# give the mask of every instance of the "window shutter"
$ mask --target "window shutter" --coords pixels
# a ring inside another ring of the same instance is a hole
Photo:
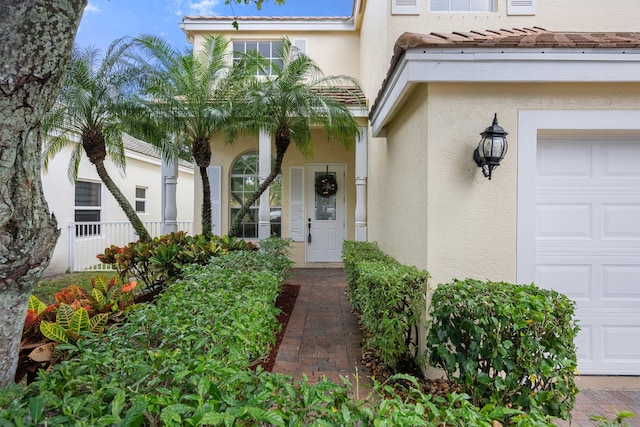
[[[304,241],[304,167],[290,167],[290,183],[289,218],[289,236],[292,241]]]
[[[297,48],[300,52],[306,55],[307,53],[307,40],[305,39],[293,39],[292,41],[292,45]]]
[[[210,185],[211,199],[212,233],[215,235],[221,235],[221,166],[207,166],[207,172]]]
[[[508,6],[507,15],[535,15],[536,10],[535,5],[536,0],[508,0]]]
[[[392,4],[392,15],[419,15],[419,0],[391,0]]]

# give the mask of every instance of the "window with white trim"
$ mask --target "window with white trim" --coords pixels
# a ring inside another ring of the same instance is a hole
[[[99,183],[84,181],[77,181],[75,185],[75,210],[74,214],[75,228],[75,233],[77,237],[100,235],[101,207],[101,184]]]
[[[274,71],[273,64],[279,67],[283,67],[283,59],[281,54],[282,46],[282,42],[277,40],[237,40],[232,42],[233,56],[234,64],[241,60],[242,55],[248,52],[257,51],[261,56],[265,58],[268,62],[264,70],[258,71],[258,75],[273,75]]]
[[[433,12],[495,12],[495,0],[430,0],[430,11]]]
[[[135,193],[135,209],[137,213],[146,213],[146,204],[147,188],[143,187],[136,186]]]
[[[234,221],[241,207],[260,186],[259,175],[259,154],[255,151],[251,151],[240,156],[233,165],[231,173],[231,191],[230,210],[231,224]],[[270,209],[271,235],[281,237],[282,209],[282,177],[280,174],[271,184],[269,188],[270,204]],[[240,227],[239,237],[250,238],[258,238],[259,210],[260,199],[258,199],[245,216]]]

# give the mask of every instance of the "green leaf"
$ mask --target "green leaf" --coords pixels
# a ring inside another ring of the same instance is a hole
[[[112,415],[119,416],[122,411],[123,408],[125,403],[125,392],[124,390],[120,390],[114,397],[113,401],[111,403],[111,411]]]
[[[74,307],[65,303],[61,303],[58,309],[56,317],[56,321],[58,325],[67,330],[70,328],[71,319],[75,311]]]
[[[96,276],[92,282],[93,288],[99,290],[104,295],[106,295],[109,289],[110,281],[110,279],[108,279],[103,275],[100,274]]]
[[[66,331],[63,327],[57,324],[48,322],[43,320],[40,325],[40,330],[43,335],[47,338],[55,342],[60,343],[69,343]]]
[[[47,307],[47,305],[42,302],[37,296],[33,295],[31,295],[29,299],[28,308],[30,310],[35,311],[39,316]]]
[[[34,423],[39,423],[43,419],[45,404],[45,400],[41,397],[37,396],[29,399],[29,412]]]
[[[108,314],[104,313],[101,313],[94,316],[89,320],[89,324],[88,329],[92,334],[97,335],[103,332],[106,325],[108,321]]]
[[[105,295],[101,290],[97,288],[93,288],[92,291],[93,298],[95,299],[98,304],[99,309],[102,309],[107,303],[105,296]]]
[[[85,331],[89,331],[89,316],[87,310],[84,308],[80,308],[74,312],[70,319],[68,328],[69,332],[75,335],[79,336],[81,332]]]
[[[266,422],[270,423],[271,425],[284,427],[285,423],[282,417],[278,414],[272,411],[268,411],[261,408],[253,407],[247,407],[247,413],[253,417],[255,421]]]

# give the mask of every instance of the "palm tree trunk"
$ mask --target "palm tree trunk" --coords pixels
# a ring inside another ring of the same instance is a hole
[[[104,164],[103,160],[96,160],[94,163],[96,170],[102,181],[118,203],[131,223],[140,240],[144,242],[150,242],[151,238],[148,232],[142,223],[139,217],[129,202],[108,174]]]
[[[276,149],[276,157],[273,169],[271,173],[241,208],[233,222],[230,230],[228,234],[232,237],[238,237],[240,226],[244,217],[252,206],[281,172],[282,163],[286,152],[291,141],[290,132],[287,128],[278,128],[276,131],[275,141]]]
[[[202,182],[203,193],[202,212],[202,234],[208,239],[212,237],[212,222],[211,199],[211,191],[210,184],[206,167],[199,167],[200,174]]]
[[[281,167],[284,153],[278,153],[276,157],[276,161],[273,169],[271,173],[240,209],[231,226],[231,228],[228,234],[232,237],[238,237],[240,226],[244,217],[252,206],[281,172]]]

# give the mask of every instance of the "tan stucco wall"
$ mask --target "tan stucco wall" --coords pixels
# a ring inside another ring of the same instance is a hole
[[[348,150],[338,142],[328,143],[324,131],[318,130],[313,130],[312,135],[314,147],[314,157],[305,158],[292,143],[285,155],[282,168],[283,173],[282,201],[283,205],[282,228],[282,237],[289,237],[289,202],[290,182],[289,167],[294,166],[303,166],[309,163],[341,163],[346,165],[346,176],[345,180],[346,194],[346,238],[353,241],[355,233],[355,147]],[[243,153],[258,150],[258,137],[244,137],[231,146],[225,145],[218,139],[212,143],[212,156],[211,165],[222,165],[222,203],[221,207],[222,219],[221,229],[223,234],[227,233],[230,226],[229,203],[230,181],[230,173],[233,162]],[[196,207],[195,215],[196,219],[196,233],[201,232],[202,185],[199,176],[195,181],[194,196]],[[298,267],[305,267],[305,242],[292,242],[292,258]],[[272,156],[275,156],[275,147],[272,143]],[[318,264],[309,264],[306,266],[313,266]]]
[[[286,35],[290,40],[299,39],[306,39],[307,55],[317,63],[325,76],[336,75],[344,75],[356,78],[360,75],[360,40],[356,32],[322,32],[318,33],[312,32],[252,31],[244,31],[238,32],[230,31],[222,33],[230,40],[278,40]],[[194,45],[196,49],[202,45],[203,35],[199,35],[194,38]]]
[[[640,6],[636,0],[619,0],[604,3],[598,0],[585,0],[578,2],[562,0],[537,0],[536,5],[536,14],[529,16],[507,15],[507,0],[497,0],[497,11],[492,13],[429,12],[429,0],[420,0],[420,15],[391,15],[390,6],[391,0],[383,2],[367,2],[364,19],[361,29],[361,74],[357,75],[361,82],[369,101],[373,103],[387,73],[396,40],[405,32],[428,33],[443,33],[493,30],[532,27],[537,26],[552,31],[640,31]]]
[[[432,84],[419,86],[405,104],[387,131],[387,142],[381,146],[372,146],[370,153],[370,240],[378,241],[382,249],[402,262],[427,269],[433,275],[432,284],[468,277],[516,282],[516,256],[518,111],[531,109],[640,109],[640,84]],[[487,180],[473,161],[472,154],[480,139],[479,133],[491,123],[494,111],[498,114],[499,123],[508,132],[509,152],[500,167],[496,169],[492,180]],[[417,212],[399,208],[406,205],[419,208]]]

